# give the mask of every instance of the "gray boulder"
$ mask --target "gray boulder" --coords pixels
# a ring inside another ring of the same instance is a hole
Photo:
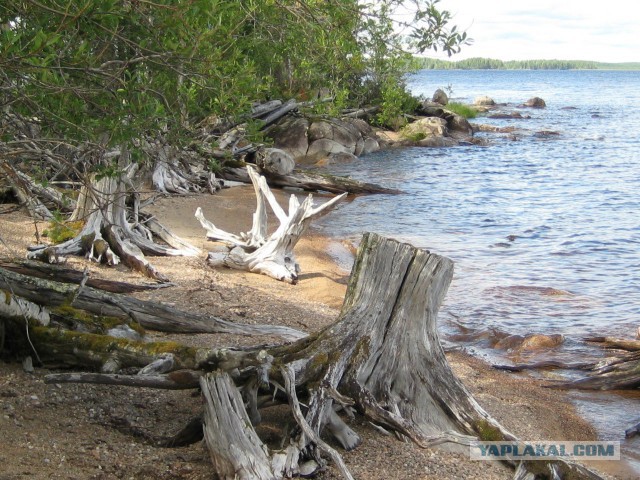
[[[447,117],[447,126],[450,131],[454,132],[458,132],[462,133],[466,135],[473,135],[473,129],[471,125],[466,118],[457,114],[453,114]]]
[[[542,98],[538,97],[532,97],[523,104],[527,107],[538,108],[543,108],[547,107],[545,102]]]
[[[486,96],[480,96],[476,97],[474,101],[474,105],[485,106],[491,106],[495,105],[495,101],[490,97],[485,95]]]
[[[306,156],[309,147],[309,143],[307,137],[307,132],[309,128],[309,121],[304,118],[287,118],[273,129],[270,134],[274,141],[274,147],[283,150],[291,155],[295,159]]]
[[[449,101],[448,97],[445,92],[441,89],[437,89],[434,93],[432,97],[432,102],[442,105],[447,105],[448,101]]]

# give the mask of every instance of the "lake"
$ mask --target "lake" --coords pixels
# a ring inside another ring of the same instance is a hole
[[[471,104],[476,96],[487,95],[505,105],[500,110],[530,115],[531,119],[503,119],[475,118],[473,123],[518,127],[513,134],[477,133],[488,141],[488,146],[464,146],[449,148],[407,148],[378,152],[349,163],[329,166],[331,172],[404,190],[404,195],[363,196],[345,204],[320,223],[328,235],[357,239],[365,231],[375,231],[452,258],[457,269],[439,317],[443,339],[450,345],[460,345],[494,362],[552,358],[581,360],[602,355],[598,348],[583,343],[585,335],[635,336],[640,322],[640,71],[451,71],[425,70],[408,78],[412,93],[430,98],[436,88],[451,88],[453,100]],[[508,334],[563,334],[565,344],[535,357],[492,348],[496,340]],[[626,398],[611,407],[626,417],[620,421],[628,426],[640,420],[637,399]],[[522,109],[517,106],[536,95],[546,100],[546,109]],[[620,438],[619,424],[607,431],[607,418],[599,428],[606,438]],[[590,401],[575,400],[580,407],[589,410]],[[534,133],[551,130],[559,135],[541,136]]]

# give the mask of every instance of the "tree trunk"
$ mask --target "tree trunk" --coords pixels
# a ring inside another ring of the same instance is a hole
[[[466,444],[478,437],[484,440],[515,440],[514,436],[501,426],[481,408],[450,369],[439,341],[436,326],[437,312],[452,277],[453,265],[450,260],[373,234],[366,234],[362,240],[339,321],[320,332],[292,344],[268,349],[268,356],[282,366],[279,371],[270,368],[270,380],[274,385],[282,379],[296,386],[285,390],[291,405],[297,405],[297,392],[309,391],[307,414],[303,419],[296,417],[301,431],[283,442],[287,450],[271,452],[271,457],[253,454],[265,450],[264,444],[254,445],[254,433],[245,421],[241,435],[252,442],[252,469],[259,463],[267,478],[278,478],[299,472],[307,459],[321,464],[319,435],[334,413],[334,404],[347,400],[368,419],[425,447],[449,442]],[[543,462],[545,467],[564,476],[574,474],[586,478],[600,478],[580,465],[559,461]],[[232,414],[210,399],[207,407],[216,418]],[[234,384],[225,382],[222,395],[234,395],[235,385],[248,385],[246,379],[236,378]],[[214,436],[231,438],[240,434],[217,424]],[[225,457],[238,469],[245,459],[238,451]],[[358,436],[345,425],[341,430],[353,438]],[[217,451],[217,439],[209,444],[210,451]],[[224,477],[230,470],[218,471]]]
[[[230,322],[216,317],[196,314],[184,311],[155,302],[147,302],[124,295],[109,293],[86,286],[81,286],[28,276],[0,268],[0,289],[10,292],[16,296],[47,307],[66,306],[100,315],[133,320],[145,328],[160,331],[178,333],[224,333],[244,335],[273,335],[289,340],[299,339],[306,334],[291,328],[274,325],[253,325]]]
[[[311,172],[300,170],[295,170],[287,175],[277,175],[264,172],[268,184],[275,187],[286,188],[284,187],[299,189],[306,191],[320,191],[339,194],[343,193],[354,194],[397,194],[402,193],[401,191],[384,187],[376,184],[372,184],[350,179],[346,177],[341,177],[323,173]],[[229,180],[247,183],[252,182],[245,169],[246,168],[225,167],[221,173],[223,178]]]

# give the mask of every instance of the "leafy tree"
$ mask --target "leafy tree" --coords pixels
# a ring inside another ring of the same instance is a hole
[[[164,130],[174,135],[176,141],[184,136],[191,121],[212,114],[224,116],[241,112],[254,100],[272,96],[312,96],[314,91],[327,88],[334,93],[347,89],[353,103],[383,101],[383,92],[398,87],[410,64],[408,52],[440,47],[453,54],[466,39],[466,33],[445,30],[451,14],[436,10],[437,2],[387,0],[369,3],[350,0],[338,2],[319,0],[193,0],[189,1],[41,0],[6,0],[0,8],[0,78],[4,141],[11,141],[12,131],[6,126],[8,112],[37,123],[41,134],[71,141],[118,145],[135,140],[147,132]],[[400,9],[411,12],[411,21],[397,20]]]

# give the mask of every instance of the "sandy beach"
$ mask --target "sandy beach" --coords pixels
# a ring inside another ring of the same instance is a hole
[[[48,369],[37,367],[34,374],[26,374],[18,362],[0,362],[0,479],[37,478],[107,478],[204,479],[213,478],[208,455],[202,444],[176,449],[158,449],[146,443],[143,438],[132,436],[123,425],[156,434],[175,432],[200,410],[202,400],[188,391],[163,391],[89,385],[45,385],[42,380]],[[311,332],[334,322],[338,315],[349,277],[348,263],[353,254],[350,245],[320,236],[313,228],[301,241],[295,251],[303,272],[297,285],[281,283],[264,276],[225,269],[213,269],[206,264],[204,253],[211,245],[193,214],[198,205],[218,227],[235,233],[249,229],[255,203],[252,186],[239,186],[206,196],[160,198],[148,209],[166,226],[204,251],[198,258],[152,258],[152,263],[175,283],[174,287],[136,294],[140,298],[171,304],[185,310],[210,314],[237,322],[279,324]],[[543,382],[528,376],[498,371],[463,352],[449,352],[447,356],[456,374],[462,379],[479,403],[511,432],[524,440],[596,440],[595,430],[577,414],[563,392],[542,388]],[[357,479],[512,479],[512,469],[498,463],[470,461],[468,452],[454,453],[439,449],[422,449],[389,436],[383,436],[359,416],[351,425],[365,440],[354,452],[343,453],[347,465]],[[22,211],[0,213],[0,258],[23,258],[26,246],[35,243],[34,222]],[[149,333],[153,339],[171,339],[195,346],[246,345],[279,341],[275,339],[212,335],[172,335]],[[79,268],[88,267],[92,276],[143,284],[147,280],[123,267],[109,268],[72,258],[70,264]],[[634,478],[623,462],[604,462],[593,466],[610,478]],[[331,465],[317,478],[332,479],[340,477]],[[269,436],[269,424],[260,427],[262,435]],[[278,200],[285,200],[288,194],[277,192]],[[40,233],[47,226],[40,222]]]

